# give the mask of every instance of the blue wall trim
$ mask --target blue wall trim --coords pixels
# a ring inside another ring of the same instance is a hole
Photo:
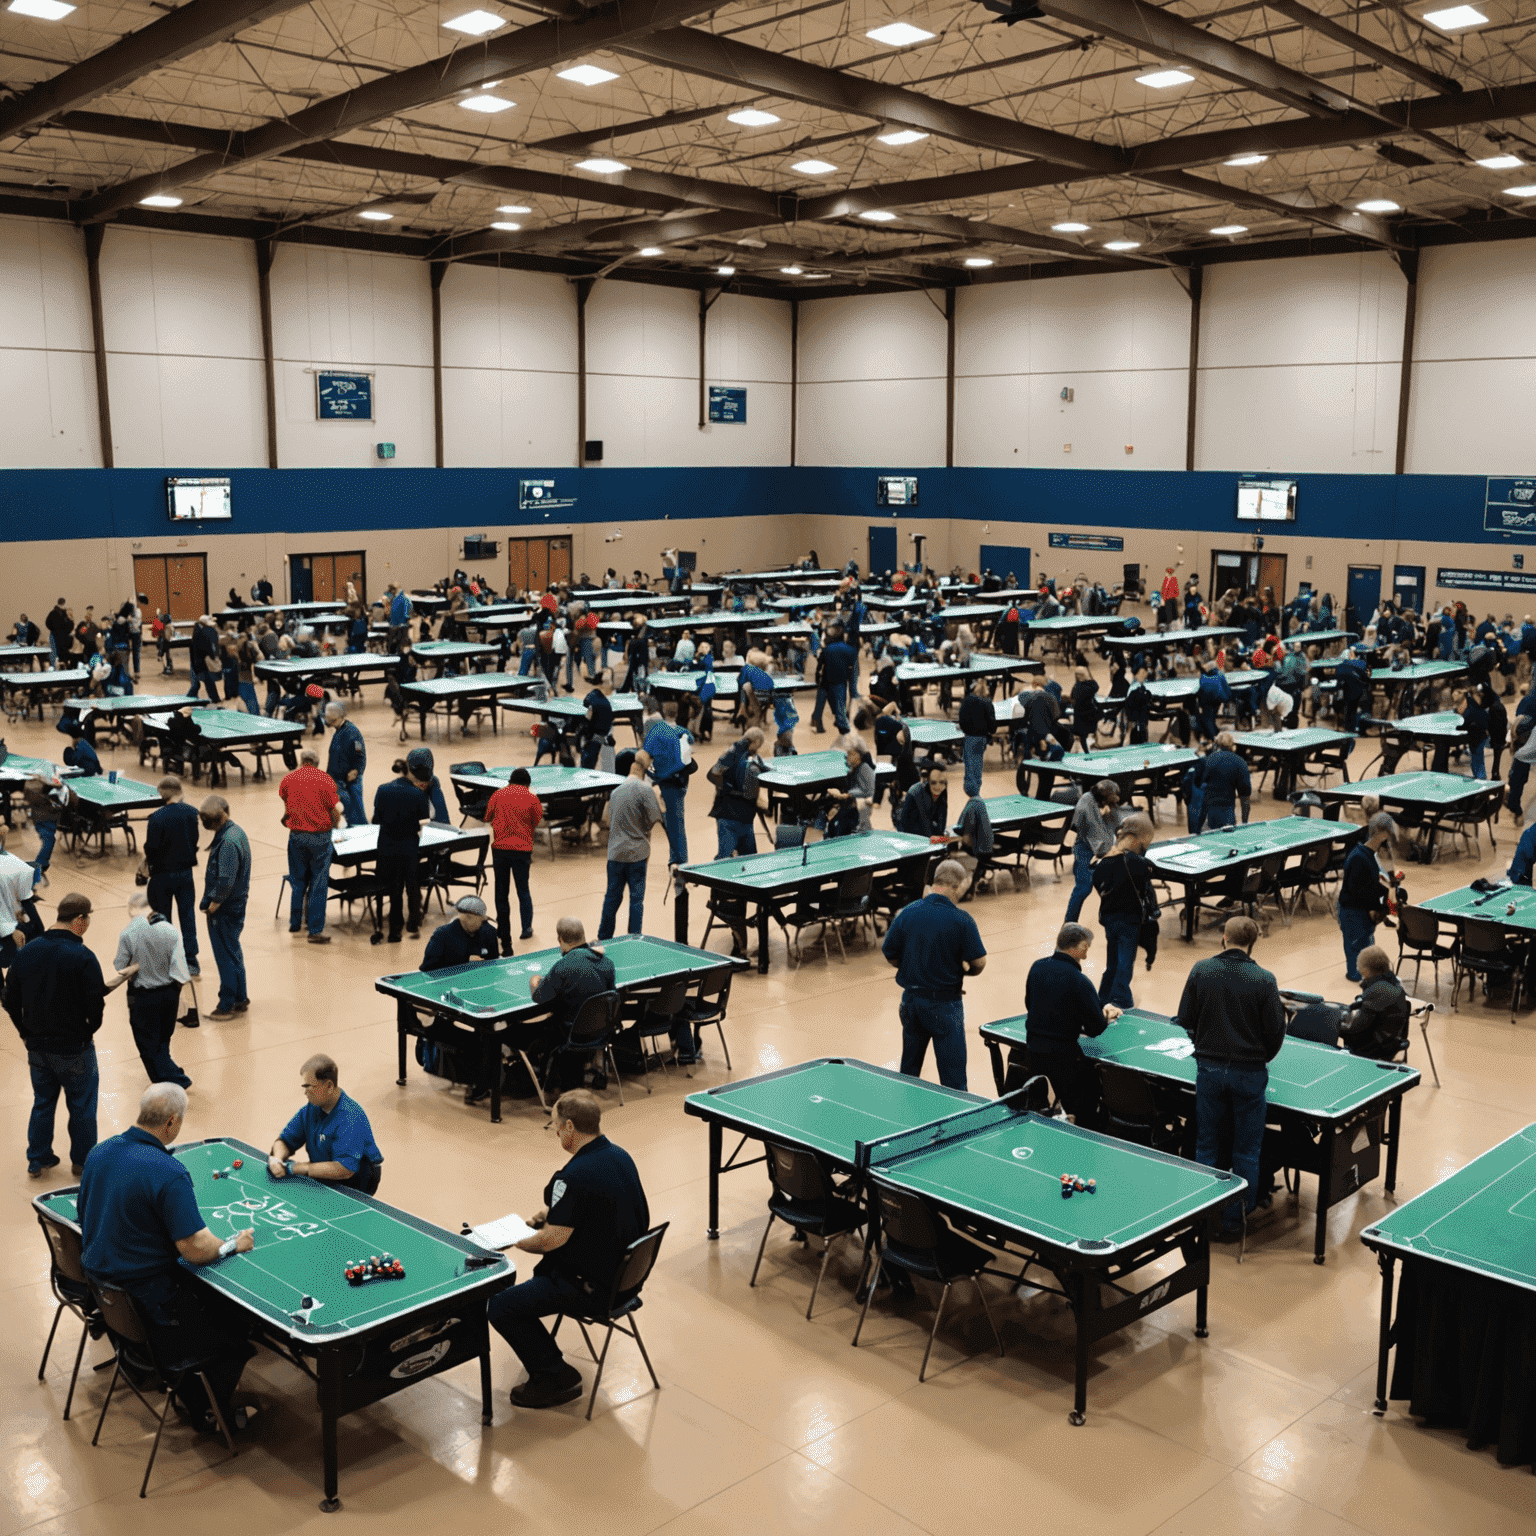
[[[869,468],[588,468],[222,470],[212,466],[103,470],[13,470],[0,472],[0,537],[18,541],[46,538],[146,538],[176,531],[165,512],[166,475],[228,474],[233,483],[233,523],[190,525],[201,539],[226,533],[323,533],[378,529],[530,526],[821,513],[880,520],[894,513],[875,506],[876,473],[917,473],[920,505],[901,520],[960,518],[1108,531],[1179,530],[1240,536],[1256,529],[1235,519],[1235,473],[1216,472],[890,467]],[[1536,542],[1536,533],[1513,536],[1483,529],[1485,479],[1479,476],[1312,475],[1299,475],[1298,519],[1273,532],[1327,539],[1396,539],[1497,545]],[[576,505],[541,517],[518,510],[519,479],[554,479],[557,497],[576,496]]]

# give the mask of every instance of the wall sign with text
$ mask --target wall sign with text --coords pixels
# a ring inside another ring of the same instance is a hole
[[[1536,539],[1536,478],[1496,478],[1490,477],[1486,483],[1484,519],[1484,530],[1521,535]]]
[[[1436,585],[1440,588],[1528,593],[1536,592],[1536,572],[1514,571],[1505,572],[1454,568],[1439,568],[1436,573]]]
[[[1107,552],[1122,552],[1124,548],[1124,538],[1119,536],[1081,533],[1051,532],[1048,536],[1050,548],[1100,551]]]
[[[709,422],[745,424],[747,419],[747,389],[742,387],[710,386],[708,390],[708,418]]]
[[[573,496],[560,497],[556,493],[556,483],[553,479],[519,480],[519,510],[546,510],[575,507],[577,498]]]
[[[373,380],[371,375],[363,373],[316,372],[317,416],[319,420],[351,420],[372,421],[374,417],[372,388]]]

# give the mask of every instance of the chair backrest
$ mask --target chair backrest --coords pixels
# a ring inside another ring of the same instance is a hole
[[[569,1041],[572,1045],[599,1041],[614,1028],[620,1001],[617,991],[608,991],[593,995],[584,1001],[570,1027]]]
[[[1498,923],[1469,917],[1464,920],[1462,931],[1462,949],[1485,957],[1506,960],[1513,966],[1515,959],[1516,944],[1512,936]]]
[[[881,1226],[886,1238],[906,1248],[923,1251],[932,1251],[940,1245],[942,1228],[939,1218],[927,1202],[917,1195],[895,1187],[872,1175],[870,1180],[879,1204]]]
[[[832,1197],[831,1183],[818,1158],[812,1152],[794,1149],[770,1142],[766,1145],[769,1176],[775,1188],[791,1199],[812,1202],[824,1202]]]
[[[861,870],[845,874],[838,879],[836,890],[836,898],[839,905],[860,902],[869,897],[873,884],[873,872],[869,870]]]
[[[1032,852],[1039,850],[1044,855],[1051,850],[1059,851],[1067,837],[1070,825],[1070,818],[1040,826],[1031,848]]]
[[[1145,1077],[1113,1062],[1099,1062],[1099,1074],[1103,1101],[1113,1120],[1128,1125],[1150,1127],[1158,1121],[1158,1109],[1151,1086]]]
[[[673,1019],[683,1011],[691,983],[690,977],[683,977],[666,981],[653,993],[644,998],[644,1016],[653,1019]]]
[[[449,775],[483,775],[485,771],[485,763],[478,761],[466,761],[449,764]]]
[[[1420,907],[1402,904],[1398,911],[1401,939],[1407,943],[1426,947],[1437,944],[1439,939],[1439,920],[1435,914]]]
[[[627,1246],[617,1267],[610,1302],[610,1310],[617,1304],[636,1295],[646,1282],[659,1255],[659,1250],[669,1223],[664,1223],[641,1235]]]
[[[149,1342],[147,1330],[133,1298],[127,1293],[92,1281],[91,1288],[109,1333],[130,1343],[148,1347]]]
[[[781,822],[775,826],[775,848],[780,849],[801,847],[805,841],[807,828],[803,825]]]
[[[1317,1043],[1333,1046],[1337,1045],[1343,1010],[1336,1005],[1324,1002],[1304,1006],[1296,1010],[1288,1020],[1286,1028],[1287,1035]]]
[[[1324,874],[1328,869],[1331,857],[1331,845],[1324,843],[1307,851],[1302,861],[1302,872],[1309,877]]]
[[[52,1266],[57,1275],[78,1285],[89,1284],[82,1263],[82,1236],[76,1229],[54,1220],[38,1211],[38,1219],[49,1247]]]

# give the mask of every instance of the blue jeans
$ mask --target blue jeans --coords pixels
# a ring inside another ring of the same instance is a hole
[[[677,783],[662,783],[660,787],[664,812],[664,827],[667,835],[669,850],[669,864],[682,865],[688,862],[687,838],[684,816],[684,805],[686,793],[686,781]]]
[[[592,638],[588,634],[580,638],[576,652],[585,678],[590,681],[601,669]]]
[[[518,676],[528,676],[534,671],[538,656],[537,646],[527,646],[521,651],[518,670]]]
[[[716,859],[725,859],[738,854],[753,855],[757,852],[754,823],[750,821],[740,821],[717,818],[717,848]]]
[[[83,1051],[74,1055],[59,1055],[31,1050],[27,1053],[34,1098],[28,1129],[28,1170],[51,1166],[54,1123],[58,1098],[61,1091],[66,1101],[72,1163],[81,1165],[97,1141],[97,1098],[99,1075],[94,1045],[87,1044]]]
[[[825,700],[830,703],[835,723],[839,732],[844,734],[848,729],[848,721],[846,709],[848,686],[847,682],[828,682],[825,688]],[[822,721],[821,712],[822,694],[818,692],[817,705],[812,717],[812,727],[820,728]]]
[[[184,943],[184,953],[189,967],[196,973],[199,949],[196,916],[198,902],[194,875],[190,869],[150,875],[146,892],[152,910],[170,918],[175,907]]]
[[[199,688],[205,685],[210,700],[216,703],[220,702],[220,698],[218,686],[219,680],[219,674],[198,673],[195,669],[192,675],[192,684],[186,697],[195,698],[198,694]]]
[[[1084,838],[1079,838],[1075,844],[1073,858],[1073,873],[1074,883],[1064,921],[1068,923],[1077,922],[1083,905],[1092,888],[1093,853],[1090,843]]]
[[[342,805],[345,821],[348,826],[356,826],[367,825],[368,819],[365,808],[362,777],[360,773],[358,779],[350,782],[341,782],[337,784],[338,797]]]
[[[259,716],[261,712],[256,693],[254,683],[242,680],[238,685],[238,696],[250,715]]]
[[[324,932],[328,891],[328,872],[332,859],[332,837],[330,832],[289,831],[287,850],[291,900],[289,931],[297,931],[306,915],[309,934],[314,935]]]
[[[210,945],[214,957],[219,979],[217,1011],[227,1011],[237,1003],[248,1003],[247,979],[240,940],[246,913],[245,904],[235,907],[223,904],[218,912],[206,914]]]
[[[967,797],[978,794],[982,785],[984,760],[987,738],[980,736],[966,735],[963,740],[962,746],[964,769],[963,787]]]
[[[1346,979],[1357,983],[1362,979],[1359,970],[1358,957],[1361,951],[1374,942],[1374,925],[1366,911],[1341,906],[1336,910],[1342,935],[1346,966]]]
[[[1486,740],[1469,745],[1469,755],[1472,775],[1475,779],[1484,780],[1488,777],[1485,762],[1485,752]]]
[[[966,1054],[963,1000],[907,988],[903,993],[900,1011],[903,1040],[900,1070],[905,1075],[920,1077],[928,1045],[932,1041],[939,1080],[944,1086],[964,1091],[967,1087]]]
[[[1134,1007],[1131,985],[1137,951],[1140,921],[1137,917],[1117,916],[1105,917],[1101,916],[1100,921],[1105,935],[1106,947],[1105,968],[1098,989],[1099,1003],[1109,1003],[1120,1008]]]
[[[1259,1194],[1259,1171],[1266,1111],[1267,1066],[1254,1067],[1198,1061],[1196,1087],[1197,1142],[1196,1161],[1204,1165],[1232,1171],[1248,1182],[1243,1209],[1252,1212]],[[1235,1210],[1224,1223],[1229,1231],[1238,1226]]]
[[[33,866],[38,876],[45,874],[48,869],[57,834],[57,823],[54,819],[34,823],[40,842],[37,858],[33,861]]]
[[[607,866],[607,884],[598,933],[599,942],[611,938],[614,934],[618,910],[627,886],[629,901],[628,934],[642,933],[642,926],[647,869],[647,862],[643,860],[624,862],[609,860]]]
[[[529,880],[532,856],[531,851],[510,849],[493,849],[494,895],[498,926],[503,956],[510,956],[513,952],[513,934],[510,911],[510,884],[515,881],[519,904],[520,932],[525,935],[532,930],[534,909]]]

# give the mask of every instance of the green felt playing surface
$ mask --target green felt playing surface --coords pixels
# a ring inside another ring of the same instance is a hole
[[[1008,610],[1009,605],[981,604],[962,604],[941,608],[936,616],[939,622],[961,624],[1001,618]]]
[[[302,736],[307,727],[300,721],[286,721],[254,716],[240,711],[203,708],[192,711],[191,719],[202,731],[205,739],[226,742],[237,742],[256,739],[295,738]]]
[[[1352,742],[1356,739],[1351,733],[1321,728],[1301,728],[1277,731],[1248,731],[1235,733],[1234,738],[1238,747],[1263,752],[1304,752]]]
[[[1372,1246],[1429,1258],[1536,1291],[1536,1125],[1528,1125],[1436,1185],[1393,1210],[1384,1220],[1364,1230],[1361,1240]]]
[[[702,1115],[728,1117],[737,1128],[809,1147],[851,1167],[856,1141],[868,1141],[941,1118],[961,1107],[988,1102],[979,1097],[850,1059],[823,1059],[689,1096],[685,1104]]]
[[[695,614],[674,615],[648,618],[647,632],[651,634],[668,634],[692,629],[709,630],[725,627],[740,626],[744,628],[761,620],[758,611],[730,612],[725,610]],[[599,628],[609,632],[628,631],[631,627],[627,621],[614,617],[601,620]]]
[[[1292,634],[1286,644],[1307,646],[1327,644],[1345,640],[1351,640],[1360,638],[1351,632],[1339,630],[1328,630],[1317,632],[1300,632]]]
[[[1148,849],[1147,858],[1161,872],[1172,874],[1204,874],[1231,861],[1292,852],[1306,847],[1346,837],[1360,830],[1353,825],[1299,816],[1288,816],[1210,831],[1196,838],[1185,838],[1155,843]]]
[[[461,641],[427,641],[416,644],[413,653],[417,658],[435,662],[449,660],[474,658],[495,654],[495,647],[486,644]]]
[[[78,770],[69,766],[11,752],[0,763],[0,778],[12,780],[19,783],[23,779],[34,775],[68,779],[78,776]]]
[[[1465,664],[1440,660],[1430,660],[1412,663],[1401,668],[1375,668],[1370,671],[1370,678],[1373,683],[1420,681],[1462,673],[1467,670]]]
[[[1027,627],[1029,633],[1070,633],[1093,629],[1109,629],[1123,621],[1116,616],[1087,616],[1065,615],[1050,618],[1029,620]]]
[[[536,714],[550,717],[557,716],[573,720],[585,718],[585,704],[577,697],[552,696],[542,701],[529,697],[506,698],[499,701],[499,707],[506,711]],[[616,716],[638,713],[642,708],[640,698],[635,693],[617,693],[609,696],[609,703]]]
[[[897,1133],[889,1144],[868,1149],[870,1172],[898,1186],[1048,1242],[1103,1256],[1143,1242],[1158,1232],[1220,1204],[1245,1188],[1242,1178],[1036,1114],[1017,1114],[1005,1102],[995,1101],[957,1112],[949,1122],[916,1133]],[[1096,1190],[1062,1198],[1060,1180],[1064,1173],[1096,1181]],[[937,1135],[937,1144],[922,1146]]]
[[[103,809],[134,809],[148,805],[157,806],[161,803],[158,791],[148,785],[120,776],[115,785],[110,782],[106,773],[71,780],[69,788],[82,800]]]
[[[300,676],[311,673],[356,671],[372,667],[390,668],[399,665],[399,656],[373,653],[320,657],[295,657],[257,662],[257,668],[264,669],[263,674],[276,677],[289,675]]]
[[[1335,786],[1319,792],[1326,797],[1356,799],[1370,793],[1403,805],[1421,804],[1450,804],[1482,794],[1498,781],[1478,780],[1464,775],[1420,772],[1402,773]]]
[[[1071,816],[1075,807],[1021,795],[1005,795],[985,799],[984,803],[994,829],[1008,825]]]
[[[1477,918],[1527,932],[1536,931],[1536,890],[1528,886],[1508,886],[1489,893],[1475,891],[1467,887],[1432,897],[1420,904],[1424,909],[1446,916]],[[1516,910],[1512,913],[1508,910],[1512,905]]]
[[[1438,736],[1457,737],[1465,734],[1461,715],[1453,711],[1439,711],[1396,719],[1391,722],[1392,729],[1420,736]]]
[[[836,751],[822,751],[799,754],[795,756],[770,760],[772,764],[759,775],[759,783],[776,788],[791,788],[824,782],[845,776],[848,772],[846,754]]]
[[[829,878],[848,871],[930,854],[938,847],[925,838],[898,833],[873,832],[818,841],[793,848],[739,858],[717,860],[683,866],[684,875],[710,876],[710,881],[725,880],[758,888],[810,879]]]
[[[190,695],[127,695],[100,699],[88,698],[66,698],[63,707],[83,712],[88,710],[104,716],[168,712],[184,707],[190,702]]]
[[[435,701],[465,696],[481,695],[504,688],[510,690],[530,685],[527,679],[514,674],[488,672],[419,680],[403,686],[402,692],[411,697],[428,697]]]
[[[1418,1071],[1396,1064],[1380,1063],[1313,1042],[1287,1036],[1277,1057],[1269,1063],[1268,1103],[1317,1118],[1342,1118],[1382,1094],[1398,1090],[1405,1080],[1418,1081]],[[1143,1009],[1129,1009],[1096,1037],[1079,1041],[1086,1056],[1112,1061],[1144,1074],[1192,1088],[1197,1077],[1190,1037],[1167,1017]],[[996,1038],[1010,1045],[1026,1043],[1025,1014],[982,1026],[983,1038]]]
[[[1001,677],[1016,673],[1041,670],[1041,663],[1024,660],[976,655],[968,667],[954,666],[928,662],[904,662],[896,668],[896,676],[901,682],[918,683],[978,676]]]
[[[201,1268],[198,1276],[269,1320],[304,1337],[329,1340],[368,1327],[506,1274],[506,1260],[464,1274],[465,1258],[482,1252],[476,1245],[400,1211],[305,1178],[274,1179],[268,1174],[265,1153],[231,1137],[175,1148],[175,1155],[191,1172],[196,1198],[210,1231],[222,1240],[248,1227],[255,1229],[255,1248]],[[348,1260],[360,1260],[387,1252],[402,1261],[406,1278],[352,1286],[343,1275]],[[42,1197],[48,1209],[65,1221],[76,1222],[74,1190]],[[292,1318],[306,1294],[316,1303],[306,1328]],[[236,1156],[245,1163],[229,1177],[213,1178],[214,1171],[229,1168]]]
[[[1175,747],[1167,743],[1151,743],[1083,754],[1070,754],[1060,762],[1040,765],[1075,778],[1096,778],[1121,776],[1175,767],[1182,768],[1198,760],[1198,754],[1188,749]]]
[[[962,738],[962,733],[957,725],[946,720],[917,717],[903,717],[903,723],[909,731],[913,745],[936,746],[958,743]]]
[[[1148,681],[1145,685],[1154,698],[1165,699],[1194,697],[1199,691],[1199,678],[1192,676]],[[1224,673],[1229,686],[1235,691],[1268,679],[1269,673],[1244,670]],[[1118,697],[1123,701],[1123,695]]]
[[[530,790],[538,797],[586,791],[610,790],[624,781],[617,775],[574,767],[543,765],[525,769],[530,775]],[[468,786],[495,788],[506,785],[515,769],[511,766],[496,766],[477,774],[451,774],[453,782]]]
[[[82,666],[54,671],[32,672],[14,672],[0,671],[0,686],[16,689],[31,690],[66,686],[90,681],[90,672]]]
[[[1144,631],[1135,635],[1106,637],[1105,643],[1113,647],[1129,647],[1133,649],[1151,645],[1160,646],[1193,643],[1199,644],[1209,640],[1225,639],[1240,636],[1244,631],[1233,627],[1204,626],[1193,629],[1171,629],[1160,633]]]

